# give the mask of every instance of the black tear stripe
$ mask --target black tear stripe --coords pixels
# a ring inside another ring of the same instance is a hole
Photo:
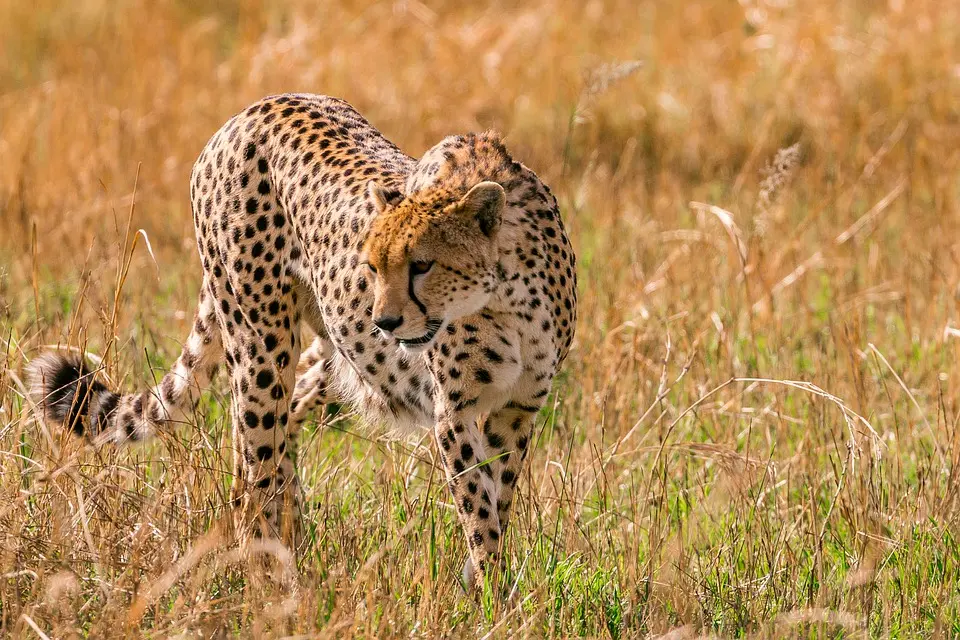
[[[414,290],[414,275],[411,270],[409,273],[408,284],[408,293],[411,299],[416,305],[421,312],[426,316],[427,314],[427,309],[425,305],[416,297]]]

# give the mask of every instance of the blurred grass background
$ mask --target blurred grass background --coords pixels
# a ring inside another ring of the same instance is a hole
[[[0,635],[16,637],[217,636],[613,637],[954,636],[960,634],[960,476],[960,341],[960,4],[942,1],[772,0],[461,2],[290,2],[0,0],[0,319],[5,358],[0,367]],[[45,344],[74,345],[104,357],[110,380],[128,391],[151,383],[172,362],[189,327],[200,277],[187,194],[191,164],[210,135],[231,115],[263,95],[292,90],[344,97],[406,152],[417,156],[446,134],[491,128],[502,131],[512,152],[553,187],[580,258],[580,327],[555,397],[542,419],[508,543],[516,599],[464,598],[455,583],[465,550],[428,442],[393,443],[354,430],[348,413],[309,427],[299,453],[311,538],[295,572],[279,550],[280,581],[235,557],[221,533],[231,464],[221,380],[201,408],[198,425],[138,449],[94,451],[37,423],[22,393],[21,366]]]

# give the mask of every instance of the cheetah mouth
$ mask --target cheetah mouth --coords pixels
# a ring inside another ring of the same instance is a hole
[[[416,348],[425,346],[432,341],[439,331],[443,322],[431,321],[427,323],[427,333],[417,338],[403,339],[398,339],[399,344],[405,348]]]

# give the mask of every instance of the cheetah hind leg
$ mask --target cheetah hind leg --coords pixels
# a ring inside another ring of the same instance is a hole
[[[225,269],[224,276],[214,279],[215,305],[231,380],[231,415],[237,474],[231,494],[237,507],[236,521],[241,547],[248,546],[251,537],[278,540],[294,550],[301,540],[300,488],[293,461],[288,450],[287,433],[290,400],[295,383],[295,365],[300,359],[299,315],[296,300],[284,275],[263,278],[260,287],[271,286],[276,313],[257,315],[250,312],[232,293],[240,289],[237,285],[229,286],[228,278],[236,275]]]

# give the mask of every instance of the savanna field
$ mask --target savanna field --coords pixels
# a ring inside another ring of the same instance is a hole
[[[960,628],[960,4],[944,1],[769,0],[462,2],[285,2],[0,0],[0,411],[0,636],[15,638],[436,637],[956,637]],[[217,377],[190,425],[133,448],[94,447],[44,423],[26,393],[23,367],[47,345],[74,348],[102,361],[102,380],[128,393],[154,384],[175,360],[192,321],[201,276],[188,195],[190,169],[205,142],[229,117],[263,95],[295,91],[344,97],[409,155],[418,156],[447,134],[492,129],[553,189],[579,259],[579,323],[575,343],[537,424],[507,539],[506,597],[464,595],[458,581],[466,547],[430,436],[398,442],[359,426],[348,407],[331,407],[307,424],[297,452],[308,536],[301,554],[266,544],[256,561],[237,551],[228,502],[233,467],[226,376]]]

